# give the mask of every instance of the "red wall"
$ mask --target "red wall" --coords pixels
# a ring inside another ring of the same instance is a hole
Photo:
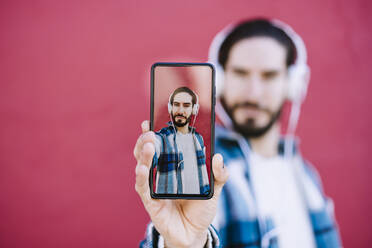
[[[92,1],[0,1],[0,114],[0,247],[134,247],[143,236],[146,223],[149,219],[134,190],[134,174],[135,162],[131,152],[140,130],[139,123],[149,117],[149,66],[156,61],[168,61],[177,58],[194,58],[188,61],[205,61],[209,44],[214,34],[228,23],[246,17],[261,15],[279,18],[289,23],[302,35],[308,46],[312,78],[307,101],[304,105],[298,133],[302,140],[302,152],[314,163],[321,173],[326,191],[335,201],[336,211],[345,247],[368,247],[372,240],[369,234],[372,207],[370,179],[372,170],[368,160],[369,146],[372,140],[370,105],[371,85],[369,81],[371,62],[371,1],[319,0],[302,2],[294,0],[272,1],[263,0],[239,1],[114,1]]]

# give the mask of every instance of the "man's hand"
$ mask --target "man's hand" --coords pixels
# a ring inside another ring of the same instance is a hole
[[[149,124],[147,120],[142,123],[142,134],[137,141],[134,150],[134,155],[137,161],[136,172],[136,181],[135,188],[141,199],[154,225],[163,238],[167,247],[203,247],[207,240],[207,230],[213,219],[216,213],[217,207],[217,202],[223,186],[228,178],[228,173],[223,164],[223,160],[221,155],[217,154],[213,157],[212,166],[214,177],[214,194],[212,198],[208,200],[168,200],[152,199],[150,195],[149,180],[149,172],[155,151],[155,134],[149,130]]]

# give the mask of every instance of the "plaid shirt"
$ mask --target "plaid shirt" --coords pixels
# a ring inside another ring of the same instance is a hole
[[[207,247],[233,247],[256,248],[263,247],[274,248],[278,247],[278,242],[273,221],[270,216],[259,216],[257,213],[257,207],[255,198],[250,181],[249,168],[245,154],[249,153],[250,147],[242,147],[241,136],[233,131],[217,125],[216,130],[216,152],[223,154],[225,165],[229,167],[230,177],[228,181],[225,185],[220,196],[217,215],[212,225],[218,230],[219,237],[213,234],[211,227],[209,231],[212,235],[208,236]],[[295,151],[296,164],[299,169],[296,175],[301,183],[300,189],[306,203],[307,208],[317,248],[335,248],[342,247],[336,222],[334,216],[334,211],[332,201],[324,195],[319,177],[317,173],[313,167],[302,159],[298,151]],[[146,239],[141,243],[141,247],[162,247],[163,243],[158,242],[162,238],[150,223],[147,233]],[[321,208],[314,206],[314,190],[315,188],[315,196],[319,196],[324,203]],[[283,144],[279,144],[279,154],[283,155]],[[249,150],[244,152],[243,149]]]
[[[168,126],[155,133],[156,135],[155,155],[153,161],[152,167],[157,169],[156,178],[156,193],[163,194],[183,194],[182,180],[182,176],[184,168],[183,153],[178,148],[176,140],[176,134],[173,126],[169,121]],[[192,134],[194,143],[197,161],[197,168],[200,194],[209,194],[210,190],[208,174],[206,166],[205,148],[202,136],[198,133],[193,128],[189,128],[189,130]]]
[[[257,213],[257,206],[254,194],[250,180],[248,159],[244,156],[250,152],[249,144],[246,142],[248,146],[244,147],[242,141],[243,137],[231,130],[218,126],[216,128],[216,152],[221,153],[224,158],[225,164],[229,167],[230,177],[223,189],[220,198],[217,215],[213,223],[219,233],[221,242],[223,247],[245,247],[249,248],[264,247],[274,248],[279,246],[272,217],[268,216],[259,216]],[[324,195],[319,177],[314,168],[307,162],[302,159],[298,151],[293,147],[295,153],[294,162],[297,167],[296,175],[300,190],[306,204],[317,248],[334,248],[341,247],[341,243],[334,215],[333,202]],[[278,149],[281,156],[283,156],[284,150],[284,142],[282,141],[279,145]],[[313,202],[322,202],[321,207]],[[243,153],[243,149],[249,150]]]

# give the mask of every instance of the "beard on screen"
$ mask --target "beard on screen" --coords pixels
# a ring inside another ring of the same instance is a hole
[[[179,114],[177,115],[172,115],[172,120],[175,126],[179,127],[183,127],[189,123],[190,123],[191,118],[191,114],[188,118],[186,116]],[[183,121],[183,119],[178,119],[178,121],[176,121],[176,117],[184,117],[186,120],[187,121]]]

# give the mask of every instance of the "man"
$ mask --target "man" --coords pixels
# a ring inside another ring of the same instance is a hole
[[[291,115],[289,130],[293,133],[300,102],[303,98],[303,90],[294,90],[292,84],[299,80],[306,84],[309,72],[297,63],[306,63],[299,39],[288,27],[263,19],[257,19],[244,22],[225,31],[217,37],[218,45],[214,47],[216,53],[214,62],[219,66],[224,77],[220,100],[220,104],[217,108],[220,119],[224,126],[216,127],[216,151],[221,153],[229,170],[230,178],[221,192],[221,188],[227,177],[227,173],[221,166],[222,161],[220,155],[216,155],[212,165],[216,180],[217,195],[210,201],[185,205],[181,202],[174,202],[166,211],[172,211],[177,207],[183,211],[170,221],[159,209],[168,203],[153,203],[146,195],[147,191],[142,183],[146,174],[144,164],[148,163],[146,157],[151,156],[151,133],[146,133],[139,140],[135,149],[135,154],[139,163],[136,170],[137,177],[136,188],[141,197],[153,223],[149,225],[148,234],[142,245],[176,247],[252,247],[341,247],[331,202],[323,193],[318,176],[314,170],[301,156],[291,136],[281,139],[279,118],[284,102],[290,98],[294,107]],[[213,223],[219,234],[219,238],[211,226],[206,225],[216,209],[217,198],[219,198],[217,215]],[[167,226],[175,223],[179,229],[175,231]],[[207,207],[210,209],[208,217],[202,209]],[[200,221],[193,216],[204,216]],[[297,76],[292,70],[297,67]],[[138,156],[140,150],[145,156]],[[179,225],[185,220],[189,220],[183,225]],[[214,56],[212,44],[212,61]],[[166,225],[159,222],[166,221]]]
[[[206,165],[205,148],[202,136],[196,131],[194,127],[190,127],[190,119],[198,114],[199,105],[197,96],[192,90],[187,87],[179,87],[170,95],[168,106],[168,111],[171,117],[171,120],[166,127],[155,133],[156,138],[155,147],[155,154],[153,162],[153,168],[156,169],[156,183],[155,192],[159,194],[208,194],[210,191],[209,180]]]

